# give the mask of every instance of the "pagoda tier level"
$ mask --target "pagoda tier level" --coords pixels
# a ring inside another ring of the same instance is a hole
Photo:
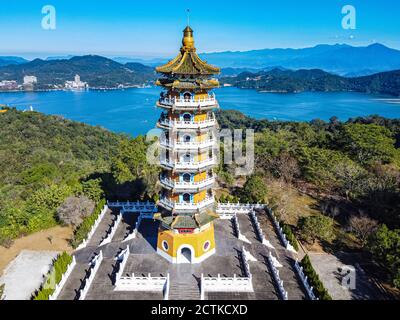
[[[219,86],[218,81],[209,77],[220,72],[219,68],[212,66],[201,60],[197,53],[194,45],[193,32],[190,27],[186,27],[183,32],[182,46],[178,55],[165,65],[156,68],[157,72],[163,75],[156,83],[166,90],[161,93],[156,105],[163,110],[157,125],[162,131],[160,138],[160,165],[162,169],[159,181],[161,187],[160,198],[158,205],[159,211],[155,216],[160,222],[157,252],[172,262],[200,262],[215,252],[214,230],[212,221],[218,217],[214,211],[215,204],[213,190],[215,179],[213,169],[217,164],[217,158],[218,144],[216,132],[218,125],[212,109],[218,108],[218,103],[214,93],[208,91]],[[189,254],[184,255],[184,250],[190,250]]]

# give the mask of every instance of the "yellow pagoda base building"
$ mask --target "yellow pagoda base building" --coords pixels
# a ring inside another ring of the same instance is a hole
[[[159,181],[161,186],[160,199],[158,203],[158,212],[154,217],[160,221],[157,244],[157,252],[172,263],[200,263],[215,253],[216,248],[215,244],[213,220],[219,217],[215,213],[215,204],[213,190],[215,179],[213,169],[217,164],[218,145],[216,135],[217,123],[212,109],[218,108],[218,102],[211,90],[219,86],[218,80],[210,78],[220,72],[219,68],[210,65],[200,59],[194,45],[193,31],[189,26],[184,29],[182,46],[178,55],[166,64],[155,69],[163,76],[156,83],[164,89],[156,105],[163,110],[157,125],[162,131],[160,138],[160,163],[162,170]]]

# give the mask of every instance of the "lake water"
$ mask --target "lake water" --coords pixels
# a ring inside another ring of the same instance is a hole
[[[123,132],[133,135],[144,134],[154,127],[161,110],[155,107],[155,102],[159,96],[160,88],[154,86],[153,88],[101,91],[70,92],[66,91],[40,92],[0,93],[0,104],[5,104],[23,109],[33,106],[34,110],[48,114],[62,115],[66,118],[87,123],[93,125],[99,125],[116,132]],[[346,120],[351,117],[364,116],[375,114],[390,118],[400,118],[400,105],[398,100],[384,100],[385,97],[356,93],[321,93],[309,92],[293,94],[261,93],[254,90],[239,89],[232,86],[215,90],[221,109],[237,109],[249,116],[259,119],[265,118],[283,120],[308,121],[317,118],[328,121],[330,117],[335,116],[342,120]]]

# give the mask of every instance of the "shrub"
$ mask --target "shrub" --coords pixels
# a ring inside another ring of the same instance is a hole
[[[56,284],[60,283],[63,275],[66,271],[69,265],[72,261],[72,256],[71,256],[65,252],[61,253],[63,254],[58,255],[56,259],[53,261],[53,265],[51,271],[46,275],[45,280],[39,289],[33,294],[32,299],[35,300],[49,300],[49,296],[54,293]]]
[[[75,229],[73,238],[71,242],[71,245],[75,248],[86,238],[94,223],[98,217],[100,215],[101,211],[106,203],[105,199],[102,199],[96,206],[92,214],[84,218],[81,224]]]
[[[309,242],[314,243],[317,238],[321,240],[328,241],[333,240],[334,236],[334,221],[332,218],[322,215],[318,215],[314,216],[302,217],[299,221],[299,225],[300,237],[305,241]]]
[[[284,233],[285,234],[287,239],[296,251],[300,250],[299,249],[299,246],[296,238],[292,230],[292,228],[290,225],[282,223],[282,229]]]
[[[318,275],[314,269],[312,265],[308,255],[305,255],[303,259],[301,260],[301,264],[303,267],[304,274],[308,277],[309,284],[313,287],[314,292],[316,295],[320,300],[332,300],[332,298],[329,294],[320,280]]]

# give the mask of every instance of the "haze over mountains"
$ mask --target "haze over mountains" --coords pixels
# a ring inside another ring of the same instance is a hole
[[[291,69],[321,69],[328,72],[346,76],[358,76],[371,74],[379,72],[400,69],[400,51],[376,43],[365,47],[355,47],[344,44],[328,45],[318,45],[314,47],[301,49],[266,49],[241,52],[229,52],[205,53],[200,56],[208,62],[217,65],[223,68],[246,68],[261,69],[275,67],[281,67]]]
[[[312,48],[298,49],[268,49],[243,52],[226,52],[202,54],[203,59],[222,68],[221,83],[233,85],[238,87],[269,91],[284,92],[317,91],[353,91],[390,94],[400,96],[400,51],[388,48],[378,43],[367,47],[353,47],[346,45],[320,45]],[[56,89],[62,88],[67,80],[72,80],[75,74],[79,74],[82,80],[88,83],[91,88],[110,88],[135,86],[150,83],[156,79],[154,66],[163,63],[164,59],[144,60],[120,57],[112,59],[95,55],[67,56],[51,57],[29,61],[19,57],[8,56],[0,58],[0,80],[15,80],[21,85],[24,75],[34,75],[39,79],[35,89]]]
[[[243,71],[251,71],[268,69],[269,70],[276,67],[291,69],[320,69],[328,72],[350,77],[367,75],[380,72],[400,69],[400,50],[389,48],[381,44],[376,43],[365,47],[355,47],[345,44],[327,45],[323,44],[308,48],[296,49],[267,49],[246,51],[242,52],[238,51],[232,52],[233,51],[200,54],[200,56],[208,62],[223,68],[226,75],[235,75]],[[158,58],[146,59],[135,57],[131,57],[116,56],[110,58],[118,63],[125,64],[131,62],[135,62],[154,67],[167,61],[165,58]],[[25,63],[28,61],[18,57],[0,57],[0,66]],[[70,55],[64,56],[50,56],[45,60],[66,60],[74,57]]]

